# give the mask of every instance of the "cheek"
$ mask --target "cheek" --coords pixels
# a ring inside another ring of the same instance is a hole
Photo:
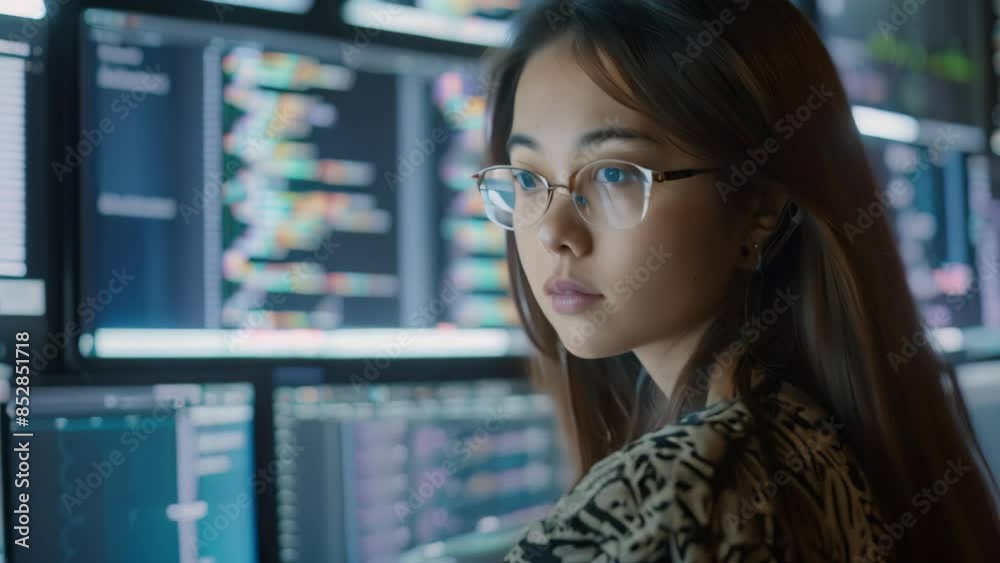
[[[548,276],[552,274],[554,267],[549,264],[549,253],[545,252],[535,236],[527,231],[515,231],[515,242],[521,265],[533,294],[537,300],[541,301],[540,293]]]
[[[642,297],[622,305],[648,316],[653,311],[657,317],[678,322],[691,322],[713,310],[722,298],[735,267],[735,244],[728,236],[723,211],[710,194],[697,193],[674,197],[663,197],[651,202],[647,217],[639,227],[629,233],[629,241],[616,241],[617,251],[608,250],[607,261],[617,263],[620,281],[616,280],[616,294],[630,293],[622,289],[627,285],[633,295]]]

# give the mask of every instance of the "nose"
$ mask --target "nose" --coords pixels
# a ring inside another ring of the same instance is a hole
[[[591,252],[593,241],[589,230],[586,224],[578,214],[572,202],[572,195],[566,187],[556,187],[552,194],[552,200],[548,209],[539,222],[537,233],[539,241],[548,252],[554,255],[570,253],[575,257],[582,257]]]

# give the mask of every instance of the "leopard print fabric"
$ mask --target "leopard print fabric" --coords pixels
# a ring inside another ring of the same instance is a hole
[[[647,434],[592,467],[588,474],[539,522],[529,526],[505,560],[510,563],[587,562],[676,562],[680,563],[737,562],[885,562],[876,549],[869,551],[873,534],[884,533],[883,521],[869,486],[852,454],[837,435],[838,423],[801,392],[787,384],[777,384],[765,393],[763,431],[772,433],[771,455],[764,456],[760,442],[754,437],[751,410],[742,400],[719,402],[659,430]],[[776,509],[779,497],[784,506],[794,506],[794,510]]]

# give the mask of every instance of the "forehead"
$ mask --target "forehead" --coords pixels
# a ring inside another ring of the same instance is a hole
[[[596,84],[577,62],[569,39],[561,38],[547,45],[529,58],[519,80],[515,96],[512,132],[533,136],[543,145],[557,145],[575,140],[580,132],[612,128],[626,128],[638,130],[656,137],[656,125],[640,113],[622,104]]]

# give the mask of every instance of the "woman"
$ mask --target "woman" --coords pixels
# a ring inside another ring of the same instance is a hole
[[[884,212],[866,229],[858,224],[859,210],[880,201],[847,100],[830,58],[809,22],[787,0],[542,1],[521,18],[512,45],[498,54],[492,69],[487,157],[492,165],[476,175],[489,218],[507,230],[512,285],[521,315],[578,455],[580,478],[548,516],[527,529],[508,561],[986,561],[1000,553],[996,492],[974,440],[952,371],[927,343]]]

